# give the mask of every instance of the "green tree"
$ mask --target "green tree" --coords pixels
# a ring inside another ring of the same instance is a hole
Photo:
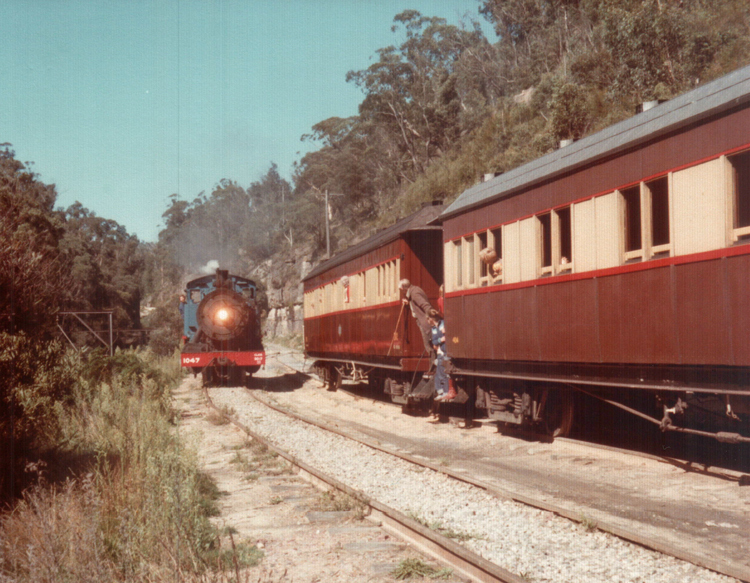
[[[54,325],[54,315],[58,308],[62,292],[67,284],[66,265],[57,248],[64,226],[59,214],[53,210],[56,194],[54,186],[42,184],[33,172],[15,158],[15,152],[5,143],[0,150],[0,205],[4,211],[0,215],[0,329],[10,333],[23,331],[36,335],[47,334]]]
[[[519,91],[535,85],[543,75],[555,72],[569,54],[591,44],[591,29],[586,6],[598,3],[579,0],[483,0],[480,12],[494,25],[496,33],[499,37],[498,54],[503,63],[503,74],[513,91]]]
[[[269,170],[262,178],[245,189],[232,180],[223,179],[215,187],[210,196],[201,193],[191,202],[182,201],[177,195],[170,196],[170,205],[163,215],[166,227],[159,233],[159,240],[151,258],[158,261],[151,269],[154,274],[168,274],[168,276],[152,276],[163,281],[168,280],[173,284],[178,283],[184,273],[193,274],[198,272],[212,260],[218,261],[222,267],[237,273],[247,272],[247,258],[252,257],[255,262],[267,259],[283,238],[285,215],[284,208],[290,205],[291,188],[288,182],[282,179],[275,164],[271,164]]]
[[[361,88],[365,96],[360,108],[360,122],[365,125],[364,132],[377,138],[373,146],[379,148],[388,162],[388,171],[402,183],[412,182],[418,174],[423,172],[432,160],[444,154],[455,142],[460,134],[461,99],[458,85],[457,64],[465,46],[477,43],[479,32],[465,31],[447,24],[444,19],[423,17],[418,11],[406,10],[395,17],[394,33],[403,27],[406,39],[398,48],[392,46],[378,50],[379,60],[365,70],[348,72],[347,79]]]
[[[65,232],[60,242],[60,249],[70,260],[72,285],[67,289],[66,302],[70,309],[100,310],[113,309],[114,327],[128,329],[140,328],[140,287],[144,259],[137,236],[128,234],[124,227],[112,220],[99,217],[77,202],[65,210]]]
[[[69,283],[68,266],[56,247],[65,227],[61,217],[53,208],[56,196],[54,186],[43,184],[27,166],[17,160],[9,144],[4,144],[0,150],[0,204],[4,210],[0,217],[0,493],[13,495],[21,482],[25,462],[33,456],[33,448],[54,426],[53,403],[62,397],[67,382],[58,372],[58,365],[62,356],[61,346],[51,340],[55,329],[55,316]]]
[[[615,77],[612,89],[617,92],[628,91],[639,101],[671,97],[686,90],[700,81],[704,73],[711,64],[721,45],[730,40],[731,35],[724,31],[714,30],[706,25],[713,17],[700,2],[673,3],[666,0],[650,0],[644,1],[622,0],[604,13],[604,42],[615,62]]]
[[[348,118],[330,118],[314,125],[312,134],[303,136],[303,140],[316,141],[322,145],[320,149],[305,155],[295,169],[294,179],[296,186],[295,206],[301,204],[299,196],[309,196],[315,193],[321,195],[326,191],[345,195],[330,198],[331,207],[350,221],[370,220],[376,212],[378,196],[383,189],[395,185],[395,181],[387,181],[383,157],[370,145],[373,140],[364,131],[364,126],[356,116]],[[295,216],[301,215],[295,211]],[[314,235],[319,231],[314,229]]]

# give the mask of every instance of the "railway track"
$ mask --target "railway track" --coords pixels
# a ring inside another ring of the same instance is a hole
[[[570,443],[581,447],[601,449],[616,453],[639,457],[669,465],[683,467],[691,471],[704,473],[721,479],[746,482],[750,480],[750,476],[742,472],[726,468],[722,468],[695,461],[667,455],[658,455],[638,450],[597,443],[572,437],[556,437],[557,441]],[[321,386],[325,386],[324,382],[315,375],[304,370],[304,359],[300,360],[294,351],[281,351],[277,350],[268,356],[281,365],[298,374],[303,375],[318,382]],[[550,439],[547,435],[520,430],[514,431],[510,430],[510,434],[521,438],[543,440]],[[295,360],[300,366],[295,367],[281,357]],[[402,407],[401,405],[393,404],[394,407]],[[384,402],[392,404],[389,400]],[[342,390],[346,390],[343,385]]]
[[[208,392],[203,390],[209,404],[214,410],[255,440],[262,444],[297,468],[301,476],[316,485],[326,489],[334,488],[359,501],[368,507],[371,518],[379,522],[384,529],[406,541],[419,550],[437,559],[470,580],[485,583],[527,583],[527,579],[516,575],[486,560],[456,543],[381,502],[372,499],[322,471],[302,461],[270,441],[215,405]],[[287,413],[256,398],[257,401],[282,413]]]
[[[274,450],[307,473],[328,486],[338,488],[357,498],[368,502],[374,514],[381,516],[388,528],[408,539],[417,547],[451,565],[459,572],[477,581],[517,581],[526,580],[502,568],[493,574],[491,564],[452,541],[438,534],[400,512],[370,499],[367,495],[353,490],[336,479],[323,474],[274,445]],[[511,501],[553,513],[577,523],[586,523],[588,519],[580,514],[540,498],[524,494],[499,489],[472,477],[463,472],[386,447],[370,439],[356,438],[341,429],[294,413],[258,397],[257,392],[249,392],[255,401],[279,413],[349,440],[353,439],[366,447],[397,458],[404,461],[480,489],[500,502]],[[615,522],[611,523],[597,519],[596,528],[620,538],[676,558],[743,581],[750,581],[750,570],[744,565],[718,557],[712,558],[692,553],[678,546],[646,533],[627,528]],[[280,363],[297,373],[303,372],[285,362]],[[243,427],[244,431],[253,432],[249,427]],[[255,438],[264,439],[259,434]]]

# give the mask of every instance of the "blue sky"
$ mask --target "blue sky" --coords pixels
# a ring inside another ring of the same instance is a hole
[[[372,63],[377,49],[402,43],[403,37],[390,32],[394,16],[406,9],[416,9],[426,16],[439,16],[456,25],[470,17],[481,21],[476,0],[5,0],[0,3],[0,143],[11,142],[19,160],[30,161],[43,182],[57,184],[57,205],[64,208],[77,201],[103,217],[115,220],[142,240],[155,242],[171,193],[192,201],[202,190],[209,194],[221,178],[230,178],[245,187],[260,179],[275,162],[282,176],[289,180],[293,164],[309,146],[299,140],[314,124],[330,117],[355,115],[363,94],[345,79],[347,71],[364,69]],[[492,29],[484,20],[485,35]]]

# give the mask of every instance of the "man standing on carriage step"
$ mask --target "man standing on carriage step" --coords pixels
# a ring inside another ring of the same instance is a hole
[[[402,279],[399,283],[399,289],[405,293],[405,298],[402,300],[404,305],[409,305],[412,315],[415,319],[421,332],[426,352],[430,360],[430,369],[435,359],[436,354],[432,346],[432,327],[428,319],[428,315],[433,308],[430,303],[425,292],[420,287],[412,285],[408,279]]]

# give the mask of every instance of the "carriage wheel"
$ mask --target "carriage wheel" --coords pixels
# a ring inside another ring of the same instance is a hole
[[[381,395],[384,391],[384,378],[370,374],[367,381],[368,389],[372,395]]]
[[[328,371],[326,382],[326,389],[329,391],[337,391],[341,387],[342,381],[342,373],[332,363]]]
[[[568,435],[572,427],[574,415],[574,405],[573,396],[570,391],[555,389],[550,389],[547,394],[547,398],[545,406],[544,421],[546,432],[553,437],[563,437]]]

